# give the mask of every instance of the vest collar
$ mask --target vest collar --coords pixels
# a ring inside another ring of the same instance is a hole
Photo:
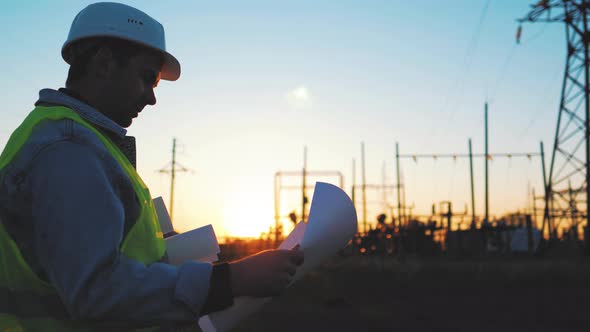
[[[39,93],[39,98],[35,105],[58,105],[65,106],[73,110],[81,116],[85,120],[98,127],[114,134],[121,138],[125,137],[127,130],[91,106],[65,93],[51,89],[42,89]]]

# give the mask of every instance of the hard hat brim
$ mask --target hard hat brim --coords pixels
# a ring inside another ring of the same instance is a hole
[[[164,63],[163,63],[160,75],[161,75],[161,79],[171,81],[176,81],[180,76],[181,70],[179,61],[173,56],[167,52],[163,52],[164,56]]]

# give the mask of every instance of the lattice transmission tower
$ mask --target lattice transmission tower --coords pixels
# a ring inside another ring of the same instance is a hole
[[[565,68],[553,150],[548,177],[545,182],[547,202],[543,227],[547,226],[551,236],[555,236],[557,229],[564,226],[575,232],[580,226],[589,225],[590,198],[590,143],[589,139],[590,135],[589,72],[589,47],[588,16],[590,8],[590,0],[542,0],[535,4],[526,16],[517,21],[522,22],[561,22],[565,24],[566,46],[567,50]],[[586,226],[585,239],[586,249],[590,248],[590,237]]]

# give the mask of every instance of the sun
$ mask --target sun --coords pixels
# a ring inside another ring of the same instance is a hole
[[[305,102],[309,100],[309,94],[307,89],[305,86],[301,86],[292,91],[294,97],[298,100]]]
[[[223,227],[229,236],[236,237],[257,237],[264,232],[268,232],[270,226],[274,224],[273,217],[272,202],[268,204],[257,195],[246,193],[240,193],[228,198],[225,203],[223,209]]]
[[[305,85],[301,85],[289,91],[286,96],[287,101],[289,105],[293,108],[297,109],[309,107],[311,103],[312,99],[311,95],[308,88]]]

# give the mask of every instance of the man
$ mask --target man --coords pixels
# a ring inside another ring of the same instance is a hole
[[[189,261],[178,267],[165,263],[165,246],[149,191],[135,170],[134,142],[125,130],[145,107],[156,103],[154,90],[160,79],[175,81],[180,76],[180,64],[165,48],[163,27],[155,20],[137,9],[117,3],[97,3],[84,8],[75,18],[62,51],[63,59],[71,65],[65,89],[41,91],[35,108],[12,135],[0,159],[0,331],[50,331],[102,329],[133,329],[147,327],[175,328],[184,325],[195,326],[199,316],[229,307],[236,296],[268,296],[281,293],[304,258],[299,250],[270,250],[232,263],[214,265]]]

